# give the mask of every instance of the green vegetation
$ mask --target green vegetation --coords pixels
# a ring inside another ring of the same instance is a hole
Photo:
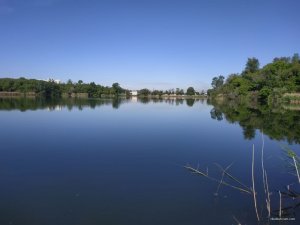
[[[126,96],[130,95],[130,92],[119,85],[119,83],[113,83],[111,87],[104,86],[96,84],[93,82],[89,83],[85,83],[81,80],[74,82],[70,79],[65,83],[57,83],[53,80],[46,81],[42,80],[30,79],[21,78],[16,79],[8,78],[0,78],[0,96],[29,96],[58,97],[73,97],[94,98],[109,97]],[[196,92],[193,87],[189,87],[185,93],[183,89],[178,88],[166,90],[151,90],[144,88],[138,91],[138,96],[143,97],[151,97],[174,96],[181,96],[185,95],[192,96],[206,96],[204,90],[200,93]]]
[[[273,103],[284,100],[283,97],[285,93],[291,93],[300,92],[300,59],[298,54],[294,54],[293,57],[288,57],[274,58],[273,62],[268,64],[261,68],[260,69],[258,59],[254,58],[249,58],[244,69],[241,74],[230,74],[225,81],[223,76],[214,77],[211,84],[213,88],[208,90],[208,95],[213,98],[222,98],[238,100],[255,101]],[[287,96],[284,101],[290,101]],[[298,95],[298,100],[300,100]]]
[[[204,90],[203,89],[200,93],[195,91],[194,87],[188,87],[186,92],[182,89],[179,88],[166,90],[155,90],[151,91],[151,90],[145,88],[138,91],[138,96],[143,97],[165,97],[169,96],[173,97],[178,96],[185,96],[189,97],[194,96],[202,97],[206,97],[206,94]]]
[[[5,78],[0,79],[0,92],[18,92],[26,94],[26,93],[30,93],[31,96],[33,94],[32,93],[48,97],[57,97],[61,95],[61,87],[51,79],[49,82],[39,80],[31,79],[27,79],[20,77],[22,78],[17,79]]]
[[[195,91],[193,87],[189,87],[187,90],[186,94],[189,95],[195,95]]]
[[[98,85],[93,82],[87,84],[80,80],[76,83],[69,80],[65,83],[57,83],[53,80],[46,81],[42,80],[30,79],[21,78],[17,79],[7,78],[0,78],[0,92],[6,92],[10,93],[12,92],[16,92],[24,94],[24,96],[29,95],[33,95],[47,97],[61,97],[62,95],[67,96],[76,96],[80,93],[87,93],[87,97],[99,98],[105,96],[115,96],[124,95],[129,92],[122,88],[118,83],[114,83],[111,87],[105,87],[101,85]]]

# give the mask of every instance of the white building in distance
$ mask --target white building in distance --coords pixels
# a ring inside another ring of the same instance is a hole
[[[133,96],[137,96],[138,94],[138,92],[136,91],[130,91],[130,94]]]

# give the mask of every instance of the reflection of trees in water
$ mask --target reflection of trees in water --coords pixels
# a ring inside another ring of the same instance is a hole
[[[188,98],[187,99],[181,98],[152,98],[147,97],[143,98],[138,98],[138,102],[145,104],[147,104],[151,102],[156,103],[166,103],[171,105],[175,105],[177,106],[183,104],[185,101],[188,106],[192,107],[196,101],[200,101],[202,104],[207,100],[202,99]]]
[[[255,136],[255,128],[252,126],[247,125],[243,127],[243,132],[245,139],[249,139],[250,140],[254,138]]]
[[[182,99],[176,99],[176,104],[177,106],[183,104],[184,102],[184,100]]]
[[[210,113],[212,119],[220,120],[222,115],[228,122],[233,123],[238,122],[243,129],[243,134],[246,139],[251,139],[255,137],[255,132],[257,129],[261,130],[272,139],[281,140],[286,140],[290,143],[300,143],[300,111],[294,110],[287,110],[281,107],[274,108],[267,105],[249,104],[250,103],[238,104],[231,101],[219,103],[215,102],[211,103],[214,107]]]
[[[121,104],[125,101],[127,100],[120,98],[113,98],[112,100],[112,104],[111,102],[113,108],[116,109],[118,109]]]
[[[128,100],[123,98],[107,99],[98,99],[64,98],[57,99],[37,98],[0,98],[0,110],[15,110],[17,109],[21,111],[43,109],[47,109],[51,111],[56,110],[61,110],[62,108],[66,108],[70,111],[76,109],[82,110],[85,108],[90,108],[94,109],[101,106],[106,105],[110,105],[114,108],[118,109],[120,105]]]
[[[186,99],[186,104],[190,107],[192,107],[194,105],[195,101],[195,99]]]
[[[106,105],[110,105],[117,110],[120,106],[120,105],[126,102],[130,101],[130,99],[122,98],[115,98],[97,99],[89,98],[91,99],[83,98],[22,98],[0,98],[0,110],[16,110],[16,109],[21,111],[43,109],[47,109],[51,111],[56,110],[60,110],[64,108],[68,109],[70,112],[74,109],[82,110],[85,108],[90,108],[94,109],[101,106]],[[143,104],[154,103],[166,103],[172,105],[182,105],[185,101],[188,106],[192,107],[196,101],[200,101],[203,104],[205,100],[201,99],[193,99],[171,98],[138,98],[138,102]]]
[[[223,116],[221,111],[215,108],[213,108],[210,112],[211,118],[213,119],[217,119],[219,121],[223,120]]]
[[[138,98],[138,102],[145,104],[148,104],[151,100],[151,99],[146,97],[144,98]]]

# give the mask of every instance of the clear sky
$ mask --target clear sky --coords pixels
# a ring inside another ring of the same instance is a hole
[[[113,82],[119,82],[122,87],[133,89],[148,88],[166,89],[179,87],[185,89],[189,86],[193,86],[198,90],[209,87],[213,76],[220,75],[226,76],[231,73],[242,71],[248,57],[257,57],[262,65],[272,61],[273,57],[286,56],[291,56],[296,52],[300,53],[300,0],[189,0],[0,0],[0,77],[22,77],[44,79],[49,77],[65,81],[69,78],[77,82],[80,78],[85,82],[95,81],[97,83],[110,86]]]

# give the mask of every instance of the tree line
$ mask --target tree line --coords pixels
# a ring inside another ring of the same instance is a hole
[[[89,83],[84,83],[81,79],[77,82],[73,82],[69,80],[65,83],[57,83],[53,80],[46,81],[42,80],[32,79],[26,79],[22,77],[17,79],[7,78],[0,78],[0,92],[18,92],[26,94],[27,93],[33,93],[40,96],[51,97],[60,97],[63,93],[69,95],[80,93],[87,93],[89,97],[96,97],[94,98],[100,97],[104,95],[115,96],[125,94],[129,91],[122,88],[118,83],[114,83],[111,87],[105,86],[100,85],[93,82]]]
[[[151,91],[151,90],[145,88],[138,91],[138,95],[143,96],[155,96],[172,95],[178,95],[176,96],[185,95],[191,96],[198,95],[206,95],[205,91],[203,90],[200,92],[197,91],[193,88],[195,87],[188,87],[186,91],[183,90],[185,89],[175,88],[177,89],[161,90],[155,90]]]
[[[27,79],[22,77],[17,79],[9,78],[0,78],[0,92],[15,92],[22,93],[25,95],[30,93],[36,95],[48,97],[61,97],[62,95],[69,96],[75,95],[81,93],[86,93],[87,97],[94,98],[100,98],[104,96],[109,96],[130,95],[130,91],[121,87],[119,83],[113,83],[111,87],[99,85],[94,82],[89,83],[85,83],[81,80],[74,82],[70,79],[65,83],[58,83],[51,79],[47,81],[43,80],[31,79]],[[138,95],[146,97],[147,96],[178,95],[204,95],[206,94],[203,89],[199,94],[193,87],[189,87],[186,92],[182,89],[179,88],[166,90],[150,90],[145,88],[138,90]]]
[[[212,88],[207,92],[210,97],[224,97],[230,99],[237,99],[256,100],[262,102],[272,102],[281,98],[284,93],[289,93],[300,92],[300,61],[299,54],[295,54],[291,57],[284,57],[274,58],[272,62],[260,68],[260,64],[258,58],[248,58],[247,62],[244,69],[240,74],[236,73],[228,75],[226,79],[222,75],[214,77],[211,84]]]

